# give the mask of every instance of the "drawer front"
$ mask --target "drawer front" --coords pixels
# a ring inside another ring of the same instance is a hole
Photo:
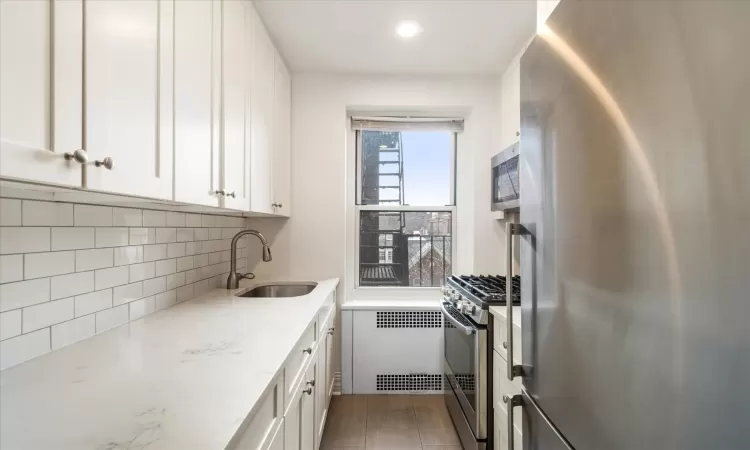
[[[274,382],[274,386],[266,396],[259,401],[260,406],[253,414],[243,431],[238,437],[234,446],[228,446],[236,450],[255,450],[268,448],[272,443],[282,421],[283,386],[284,384],[283,375]]]
[[[314,321],[305,331],[287,360],[284,372],[285,374],[285,394],[286,402],[285,409],[291,399],[291,394],[294,387],[299,382],[300,378],[304,373],[305,367],[312,357],[312,353],[316,347],[316,329],[317,321]]]
[[[507,350],[503,347],[503,343],[507,341],[507,322],[506,317],[493,314],[494,325],[493,344],[494,350],[498,352],[502,357],[507,359]],[[514,345],[513,349],[515,364],[519,366],[522,362],[522,335],[520,327],[518,325],[514,325],[513,330],[514,336],[513,334]],[[520,307],[518,310],[514,309],[514,316],[520,313]]]
[[[522,390],[522,381],[520,377],[516,377],[512,382],[507,378],[506,365],[507,364],[505,358],[497,352],[493,352],[493,403],[495,410],[500,410],[507,414],[507,404],[502,399],[503,395],[511,396],[521,394]],[[516,408],[515,415],[516,420],[520,420],[521,415],[521,408]]]
[[[495,426],[494,435],[494,450],[508,450],[507,425],[507,416],[505,412],[501,410],[495,412],[494,421]],[[522,424],[519,422],[514,422],[514,450],[523,450]]]
[[[334,325],[331,323],[327,323],[331,320],[332,316],[335,312],[336,307],[335,302],[335,290],[329,296],[319,310],[318,317],[318,323],[321,324],[319,328],[319,332],[318,336],[320,341],[323,341],[322,337],[327,333],[329,328]]]

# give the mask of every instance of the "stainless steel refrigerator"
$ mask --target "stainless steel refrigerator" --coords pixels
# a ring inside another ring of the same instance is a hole
[[[750,0],[611,1],[563,0],[521,58],[520,224],[516,229],[522,279],[522,366],[514,371],[523,378],[524,394],[512,400],[524,411],[524,450],[669,450],[750,450]]]

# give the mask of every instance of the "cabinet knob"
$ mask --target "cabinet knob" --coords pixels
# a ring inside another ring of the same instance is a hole
[[[308,395],[312,395],[312,393],[313,389],[311,388],[306,388],[308,389],[303,389],[302,392]]]
[[[232,193],[226,193],[225,195],[229,197],[236,198],[235,191],[230,192]]]
[[[303,349],[303,353],[306,353],[311,354],[312,352],[312,347],[307,347],[309,348]]]
[[[86,151],[82,149],[78,149],[73,152],[64,153],[65,160],[69,161],[74,160],[80,164],[84,164],[88,162],[88,156]]]
[[[335,327],[331,327],[330,329],[329,327],[328,333],[329,335],[333,335],[335,330]]]
[[[516,136],[520,136],[520,131],[517,131],[516,134]]]
[[[307,380],[306,385],[314,387],[315,385],[315,381],[314,379],[309,381],[308,382]]]
[[[114,163],[112,158],[110,157],[106,157],[102,160],[96,160],[94,163],[96,167],[102,167],[102,166],[108,170],[112,170],[114,167]]]
[[[279,203],[276,205],[280,208],[284,207],[283,206],[281,203]]]
[[[272,207],[279,207],[280,205],[276,203],[272,203]]]
[[[508,344],[505,340],[502,344],[502,346],[505,350],[506,349],[508,348]]]
[[[226,197],[226,194],[224,190],[217,190],[213,192],[217,195],[225,195]]]

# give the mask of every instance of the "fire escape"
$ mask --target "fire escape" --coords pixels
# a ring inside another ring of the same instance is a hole
[[[405,225],[405,217],[403,212],[369,211],[361,218],[360,273],[360,286],[393,286],[408,285],[408,252],[407,237],[403,232]],[[366,143],[363,137],[363,162],[362,187],[368,204],[400,206],[404,204],[404,182],[402,136],[400,132],[379,132],[372,135]]]

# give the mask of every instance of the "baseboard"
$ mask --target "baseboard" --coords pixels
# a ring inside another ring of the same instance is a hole
[[[341,395],[341,372],[336,372],[334,375],[333,395]]]

